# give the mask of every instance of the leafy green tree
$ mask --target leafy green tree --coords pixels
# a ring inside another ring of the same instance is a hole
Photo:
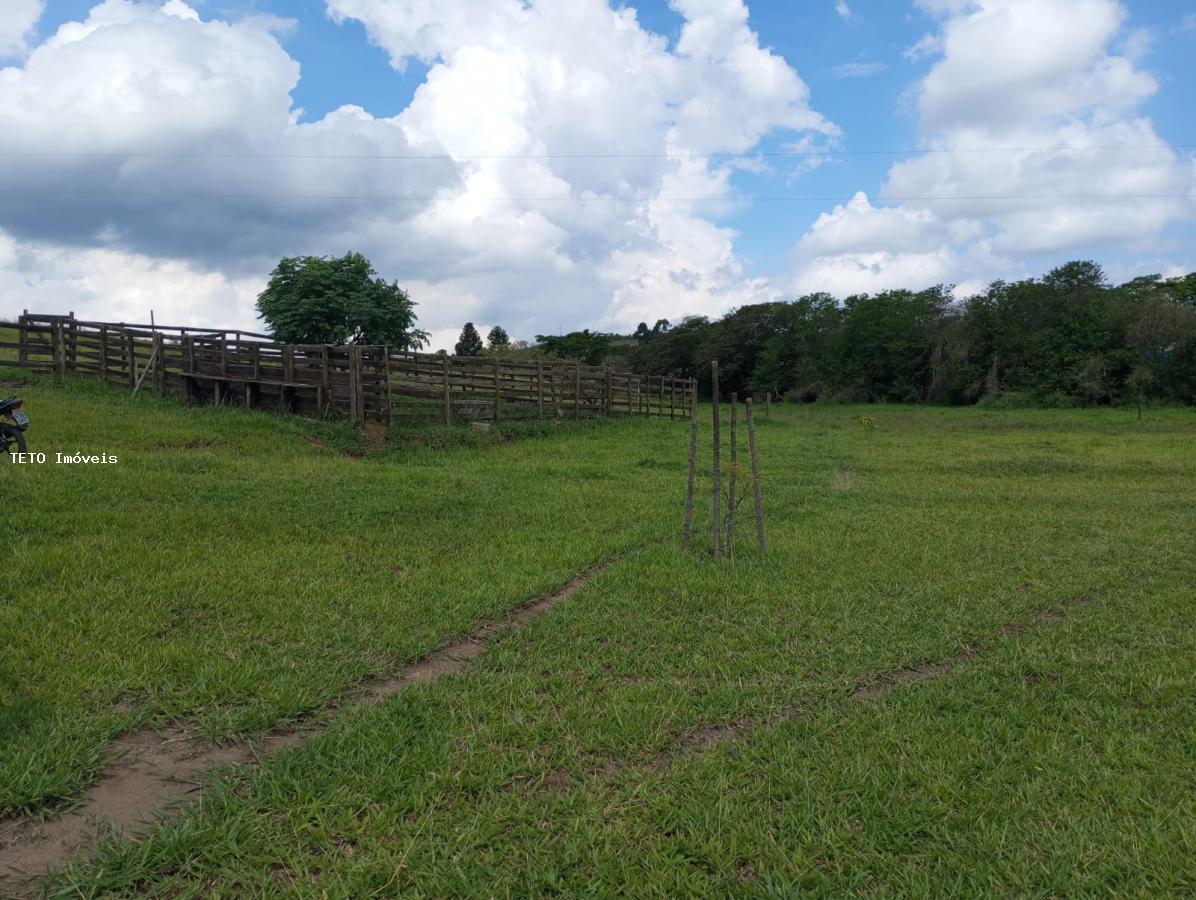
[[[1042,277],[1013,282],[997,281],[959,303],[948,285],[921,291],[895,290],[849,297],[841,303],[826,293],[736,308],[717,321],[690,316],[674,327],[661,319],[651,328],[643,321],[631,335],[592,335],[588,332],[539,337],[534,353],[617,363],[623,353],[634,372],[698,378],[703,394],[709,390],[710,360],[719,360],[721,391],[756,394],[779,390],[801,400],[830,399],[881,402],[969,403],[1011,392],[1043,404],[1092,404],[1147,397],[1196,403],[1196,274],[1166,280],[1151,274],[1117,286],[1109,284],[1099,264],[1080,260],[1061,265]]]
[[[611,336],[606,334],[592,333],[588,329],[557,336],[551,335],[536,335],[537,346],[545,355],[565,359],[574,359],[588,365],[599,365],[610,351]]]
[[[274,339],[282,343],[390,345],[407,349],[419,348],[426,343],[427,333],[415,327],[414,303],[402,288],[379,277],[368,260],[360,254],[351,252],[342,257],[290,257],[282,259],[271,274],[268,284],[257,298],[257,312],[266,323]]]
[[[511,342],[508,333],[500,326],[495,325],[491,328],[488,334],[487,339],[488,348],[492,351],[502,350],[508,348]]]
[[[476,328],[472,322],[467,322],[464,326],[455,347],[455,353],[459,356],[480,356],[483,350],[483,342]]]

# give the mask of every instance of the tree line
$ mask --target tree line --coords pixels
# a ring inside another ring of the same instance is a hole
[[[716,320],[692,316],[673,326],[663,322],[638,328],[628,360],[636,371],[709,378],[709,360],[718,359],[721,389],[759,396],[769,392],[797,401],[969,404],[980,402],[1043,405],[1090,405],[1149,400],[1184,403],[1196,402],[1196,274],[1166,279],[1154,274],[1112,286],[1095,262],[1073,261],[1039,278],[992,282],[983,292],[959,301],[945,285],[921,291],[895,290],[851,296],[840,302],[826,293],[741,307]]]
[[[536,335],[534,344],[512,339],[501,325],[492,326],[484,343],[474,324],[467,322],[454,349],[458,355],[497,353],[558,358],[631,369],[637,373],[697,378],[707,392],[711,360],[718,360],[721,390],[761,396],[767,393],[793,401],[967,404],[1089,405],[1148,401],[1196,403],[1196,273],[1170,279],[1151,274],[1114,286],[1094,261],[1072,261],[1038,278],[994,282],[981,292],[960,301],[949,286],[851,295],[841,302],[825,292],[741,307],[718,319],[697,316],[640,324],[631,335],[580,331],[559,335]],[[415,327],[415,305],[397,283],[381,280],[364,256],[349,254],[341,258],[291,258],[282,260],[258,300],[258,310],[280,341],[296,343],[374,343],[419,348],[427,334]]]

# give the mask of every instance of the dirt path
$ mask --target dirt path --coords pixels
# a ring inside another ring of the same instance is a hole
[[[215,746],[195,740],[185,729],[143,730],[122,737],[107,748],[114,760],[101,771],[78,805],[65,813],[45,819],[25,818],[0,821],[0,897],[17,897],[35,893],[36,879],[96,846],[103,834],[114,831],[127,837],[136,835],[147,822],[172,811],[201,790],[203,774],[220,765],[253,763],[286,747],[301,746],[327,728],[327,724],[307,726],[293,724],[277,728],[256,741]],[[560,590],[514,610],[503,621],[487,624],[466,638],[431,653],[383,678],[359,685],[350,697],[333,704],[337,708],[375,702],[415,685],[431,683],[447,675],[465,671],[493,638],[504,632],[518,630],[576,593],[592,578],[615,561],[610,560],[583,571]]]
[[[705,723],[682,732],[669,748],[638,759],[605,759],[589,766],[575,778],[573,773],[566,770],[550,773],[542,779],[519,779],[503,787],[509,790],[520,789],[526,792],[568,792],[589,778],[608,778],[643,765],[652,769],[667,769],[677,760],[691,754],[709,751],[738,741],[757,731],[788,721],[801,720],[809,717],[809,712],[797,706],[786,705],[761,718],[745,718],[725,723]],[[851,704],[872,702],[904,684],[929,681],[944,677],[982,653],[996,641],[1015,636],[1044,625],[1061,621],[1076,607],[1088,605],[1095,601],[1092,593],[1065,599],[1060,607],[1040,612],[1023,621],[1002,625],[985,645],[969,642],[953,653],[939,660],[926,660],[861,681],[848,693],[840,707],[846,711]]]

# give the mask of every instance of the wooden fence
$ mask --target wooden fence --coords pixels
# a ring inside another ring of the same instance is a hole
[[[324,418],[336,412],[358,421],[495,421],[540,417],[573,418],[624,415],[687,418],[696,383],[692,379],[641,375],[563,361],[490,356],[461,357],[405,351],[387,347],[348,345],[284,345],[271,342],[268,336],[245,331],[86,321],[67,316],[25,314],[13,325],[0,325],[16,333],[16,341],[0,340],[0,350],[17,350],[16,360],[0,358],[0,366],[11,365],[91,377],[127,385],[133,391],[179,392],[190,401],[267,408]]]

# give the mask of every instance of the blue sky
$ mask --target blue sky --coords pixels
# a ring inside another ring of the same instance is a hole
[[[104,85],[87,112],[91,137],[66,101],[47,104],[81,146],[129,156],[118,169],[22,160],[21,184],[92,178],[91,196],[119,182],[129,195],[185,182],[190,200],[90,199],[85,208],[61,207],[79,227],[55,229],[19,203],[0,221],[2,282],[23,285],[35,300],[80,279],[68,273],[100,260],[135,286],[103,283],[76,301],[95,310],[141,302],[149,283],[169,294],[168,309],[187,320],[252,319],[252,293],[279,254],[366,249],[384,275],[412,284],[433,330],[447,334],[468,316],[529,331],[558,326],[626,327],[639,317],[714,314],[741,303],[821,288],[837,293],[947,281],[971,288],[989,278],[1034,275],[1067,258],[1095,257],[1115,276],[1195,269],[1193,207],[1196,139],[1184,87],[1196,82],[1196,22],[1191,4],[1174,0],[865,0],[749,1],[746,28],[736,0],[629,3],[640,29],[611,28],[612,13],[601,0],[576,0],[589,18],[558,15],[561,4],[447,0],[419,21],[405,20],[390,0],[118,0],[49,0],[7,61],[22,79],[16,88],[0,81],[0,110],[64,91],[87,94],[88,85],[71,85],[73,58],[45,42],[71,22],[102,22],[70,51],[86,53],[89,86]],[[432,172],[425,161],[367,158],[282,163],[258,158],[281,147],[322,155],[406,156],[418,140],[450,157],[502,134],[495,154],[575,151],[599,117],[594,153],[737,154],[740,166],[717,154],[691,173],[648,172],[604,158],[526,166],[459,161],[455,172]],[[446,204],[312,201],[300,214],[292,195],[317,193],[332,182],[355,195],[450,197]],[[152,84],[177,86],[185,80],[167,114],[136,122],[127,111],[164,102]],[[552,70],[602,85],[593,115]],[[1032,195],[1034,202],[904,201],[920,196]],[[470,95],[488,86],[489,72],[516,80],[480,108]],[[161,145],[200,159],[156,163],[137,154]],[[648,198],[647,204],[578,202],[609,183],[614,197]],[[835,151],[830,157],[756,157],[796,146]],[[1172,144],[1170,152],[1074,148],[1128,143]],[[717,111],[709,123],[677,124],[684,105]],[[965,152],[927,156],[900,152],[930,148],[980,151],[985,165],[970,166]],[[139,54],[158,29],[170,50],[148,62]],[[225,49],[247,55],[244,71],[215,69]],[[659,68],[654,74],[617,84],[641,56]],[[1150,198],[1087,204],[1087,192]],[[1060,148],[1053,156],[1006,152],[1027,145]],[[782,66],[777,84],[759,88],[764,68]],[[677,192],[702,194],[704,202],[680,206]],[[325,230],[296,221],[328,214]],[[255,201],[245,196],[257,184],[274,184]],[[528,103],[506,109],[506,99],[520,91]],[[494,193],[530,201],[493,205]],[[470,136],[468,123],[496,114]],[[722,116],[729,137],[711,136]],[[277,117],[277,135],[257,127]],[[104,127],[105,104],[120,112]],[[1056,189],[1070,201],[1043,199]],[[346,116],[346,104],[369,115]]]

